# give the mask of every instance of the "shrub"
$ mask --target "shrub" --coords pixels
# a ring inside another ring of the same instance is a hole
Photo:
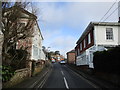
[[[120,46],[117,46],[117,47],[109,49],[108,51],[98,51],[94,53],[93,62],[95,71],[101,72],[105,72],[110,73],[120,74],[119,67],[120,69],[120,59],[119,61],[120,57]]]
[[[6,82],[10,80],[11,78],[15,73],[13,69],[9,66],[3,66],[5,65],[1,66],[0,67],[0,71],[1,69],[0,74],[1,76],[2,74],[1,80],[2,78],[2,82]]]

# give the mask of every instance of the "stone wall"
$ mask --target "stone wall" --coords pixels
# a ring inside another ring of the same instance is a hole
[[[41,71],[45,66],[45,64],[46,66],[45,61],[41,60],[40,61],[37,66],[36,65],[34,71],[32,75],[33,76],[39,73],[40,71],[41,73]]]
[[[40,73],[43,68],[43,65],[39,66],[36,66],[34,71],[33,76],[39,73],[39,71]]]
[[[21,82],[29,77],[30,77],[30,72],[31,72],[29,68],[23,68],[25,69],[20,69],[15,71],[15,75],[11,78],[11,80],[3,84],[3,88],[8,88],[13,86]]]

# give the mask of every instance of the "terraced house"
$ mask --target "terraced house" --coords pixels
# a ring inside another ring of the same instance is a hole
[[[94,68],[93,63],[93,53],[97,51],[100,51],[107,50],[112,47],[114,47],[118,45],[120,45],[120,23],[116,22],[90,22],[90,23],[85,30],[79,39],[76,44],[77,44],[75,48],[76,54],[76,65],[79,66],[88,66],[90,68]]]

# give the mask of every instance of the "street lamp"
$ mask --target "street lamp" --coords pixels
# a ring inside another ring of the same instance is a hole
[[[49,57],[49,50],[50,52],[49,48],[51,47],[48,47],[47,50],[47,61]]]

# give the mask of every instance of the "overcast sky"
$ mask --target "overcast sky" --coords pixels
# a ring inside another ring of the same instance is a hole
[[[67,52],[73,49],[76,45],[76,41],[78,40],[85,29],[90,22],[93,21],[99,22],[100,20],[103,16],[108,10],[112,5],[115,2],[37,2],[36,4],[35,2],[33,6],[37,8],[38,10],[37,14],[38,18],[39,21],[38,21],[43,37],[44,37],[43,46],[47,47],[51,47],[50,50],[53,51],[59,50],[61,54],[65,56]],[[116,10],[117,11],[106,20],[107,21],[117,22],[118,20],[118,10]],[[117,2],[114,6],[102,21],[112,12],[113,12],[116,7],[117,7]]]

